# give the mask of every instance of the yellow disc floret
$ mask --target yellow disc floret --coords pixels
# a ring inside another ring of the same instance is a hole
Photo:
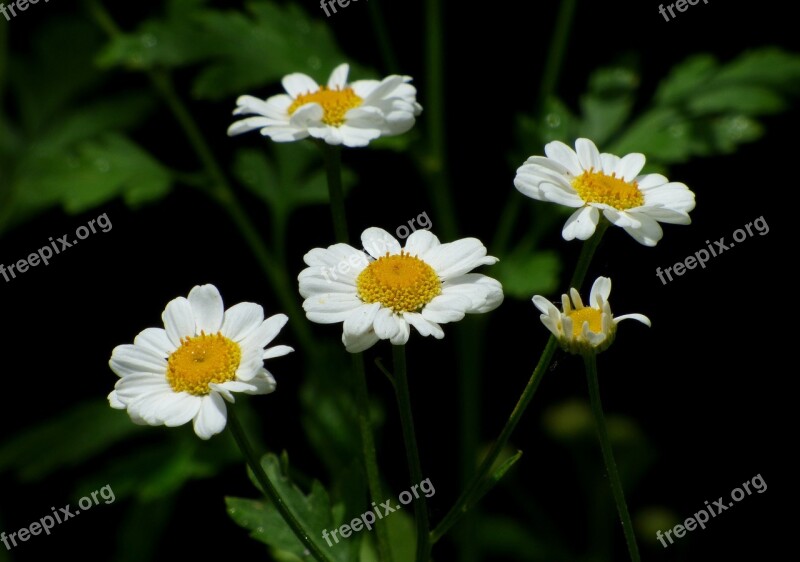
[[[208,395],[211,391],[209,385],[213,383],[218,384],[234,380],[241,360],[241,350],[238,344],[220,334],[207,335],[203,332],[198,336],[182,338],[180,347],[168,357],[167,380],[174,391],[179,392],[185,391],[196,396]]]
[[[386,255],[376,260],[364,269],[357,279],[358,296],[366,303],[378,303],[397,312],[416,312],[442,292],[441,281],[433,268],[422,260],[401,251],[400,255]]]
[[[615,176],[615,174],[607,175],[601,172],[596,172],[589,170],[576,177],[572,182],[573,187],[581,198],[588,203],[600,203],[608,205],[616,209],[624,210],[644,205],[644,197],[636,182],[629,183]]]
[[[572,337],[576,338],[581,336],[584,322],[588,322],[590,331],[594,333],[602,333],[602,311],[591,307],[585,307],[580,309],[570,311],[567,315],[572,320],[573,328]]]
[[[345,114],[350,110],[360,106],[363,101],[350,87],[342,89],[330,89],[326,86],[322,86],[316,92],[298,95],[288,109],[289,115],[292,115],[300,106],[310,103],[317,103],[323,108],[323,114],[322,121],[328,125],[338,127],[345,123]]]

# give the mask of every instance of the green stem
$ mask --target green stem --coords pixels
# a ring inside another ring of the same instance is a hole
[[[341,164],[341,152],[340,147],[330,145],[322,141],[318,141],[324,156],[332,217],[335,236],[338,242],[343,243],[348,243],[349,239],[342,183]]]
[[[584,358],[591,405],[598,436],[613,495],[619,516],[621,520],[628,549],[632,562],[640,562],[640,557],[631,519],[625,499],[606,424],[601,401],[597,371],[596,354],[592,353],[586,353]]]
[[[434,544],[449,531],[469,510],[479,498],[483,482],[513,433],[540,383],[551,362],[558,345],[555,337],[551,335],[541,356],[525,388],[508,420],[475,474],[454,505],[431,533],[431,540]],[[592,237],[584,243],[569,286],[578,289],[583,282],[595,252],[608,226],[607,220],[602,219]]]
[[[405,345],[392,345],[394,369],[394,374],[396,382],[396,393],[410,475],[413,482],[417,484],[423,481],[423,476],[414,426],[408,381],[405,352]],[[426,498],[422,495],[415,499],[414,506],[417,534],[416,562],[428,562],[430,555],[431,544],[429,534],[429,522]]]
[[[391,45],[391,42],[386,24],[382,14],[379,0],[374,0],[368,3],[368,7],[373,28],[376,34],[379,48],[383,62],[387,71],[392,74],[399,74],[399,67]]]
[[[362,445],[363,457],[371,499],[377,503],[384,497],[382,490],[375,446],[370,416],[368,389],[365,373],[363,354],[353,354],[353,364],[355,373],[357,413]],[[387,562],[391,562],[392,558],[387,524],[382,520],[376,523],[376,528],[378,541],[379,559]]]
[[[560,5],[554,32],[547,52],[548,56],[540,86],[539,99],[539,112],[541,113],[548,98],[554,94],[563,63],[564,56],[576,8],[577,0],[563,0]]]
[[[446,534],[473,505],[478,498],[476,494],[480,491],[482,483],[507,443],[539,385],[548,367],[557,348],[557,341],[555,337],[551,336],[523,392],[502,431],[486,456],[469,484],[454,505],[431,533],[431,541],[435,543]]]
[[[249,441],[233,407],[229,407],[228,412],[229,428],[241,451],[268,499],[272,501],[285,521],[296,536],[316,560],[323,562],[331,562],[331,560],[311,538],[310,533],[297,518],[283,499],[265,471]]]
[[[428,173],[432,202],[434,206],[438,223],[437,228],[445,239],[454,240],[457,236],[457,225],[455,219],[455,209],[450,192],[446,158],[445,120],[446,116],[444,94],[444,63],[443,40],[444,27],[442,19],[442,0],[426,0],[426,79],[427,85],[425,114],[427,119],[429,138],[428,153],[421,156],[423,160],[423,169]]]
[[[569,288],[574,288],[579,291],[585,279],[589,266],[596,251],[606,231],[611,223],[602,215],[592,237],[587,240],[583,245],[572,277],[569,284]]]
[[[363,354],[359,353],[353,355],[353,366],[355,374],[355,398],[358,410],[357,414],[361,439],[363,460],[370,494],[373,502],[380,502],[383,496],[377,459],[377,455],[371,423],[368,390],[366,379]],[[341,243],[348,243],[349,239],[341,176],[341,151],[339,147],[329,145],[320,141],[318,144],[322,150],[325,162],[332,218],[336,240]],[[392,558],[387,526],[382,520],[376,527],[380,560],[391,562]]]
[[[482,315],[469,322],[463,322],[458,325],[456,336],[459,359],[459,378],[461,385],[459,416],[460,420],[460,487],[466,487],[474,475],[479,454],[481,417],[480,412],[481,399],[480,395],[483,354],[483,348],[480,344],[487,318]],[[480,516],[476,508],[464,515],[456,539],[459,562],[475,562],[480,559],[480,547],[477,540],[478,520]]]
[[[287,273],[265,245],[260,235],[239,201],[198,126],[177,92],[168,73],[157,70],[151,70],[147,73],[154,87],[172,112],[213,183],[213,187],[210,192],[211,196],[224,207],[252,251],[264,273],[271,282],[278,298],[290,319],[290,326],[304,349],[310,352],[315,348],[314,339],[308,326],[303,320],[305,315],[299,305],[290,280]],[[98,25],[111,37],[117,37],[123,33],[99,0],[85,0],[85,5]]]
[[[547,53],[548,53],[535,110],[539,118],[537,122],[542,123],[547,100],[554,95],[563,64],[564,57],[576,9],[577,0],[563,0],[560,4],[554,31]],[[501,216],[493,242],[494,252],[498,255],[504,255],[515,224],[522,206],[522,199],[515,190],[509,196]]]

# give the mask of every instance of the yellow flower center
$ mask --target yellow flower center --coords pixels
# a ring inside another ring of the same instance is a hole
[[[182,338],[180,347],[170,355],[168,359],[167,380],[174,391],[179,392],[185,391],[196,396],[208,395],[212,390],[208,387],[212,383],[223,383],[234,379],[241,360],[241,350],[238,344],[220,334],[207,335],[202,332],[199,336]]]
[[[338,127],[345,123],[345,114],[351,109],[358,107],[362,104],[363,100],[349,87],[342,90],[334,89],[330,89],[326,86],[321,86],[318,91],[297,96],[288,109],[289,116],[291,115],[300,107],[309,103],[317,103],[323,108],[323,115],[322,120],[325,124]]]
[[[412,312],[420,309],[441,293],[441,281],[432,267],[417,257],[402,252],[398,255],[387,255],[377,259],[364,269],[357,279],[358,296],[366,303],[377,302],[395,312]]]
[[[588,203],[600,203],[608,205],[616,209],[623,210],[641,206],[644,202],[644,197],[636,182],[629,183],[617,177],[613,173],[609,176],[601,172],[586,171],[572,181],[573,187],[584,201]]]
[[[602,311],[591,307],[583,307],[585,308],[570,311],[567,316],[572,319],[573,325],[573,332],[572,336],[576,338],[581,335],[584,322],[588,322],[590,331],[594,333],[602,333]]]

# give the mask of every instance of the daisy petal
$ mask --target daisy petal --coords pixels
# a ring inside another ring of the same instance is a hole
[[[188,300],[191,305],[196,324],[195,331],[197,333],[204,332],[208,334],[218,333],[222,325],[224,310],[223,302],[220,294],[218,290],[214,285],[206,284],[207,285],[197,286],[192,289],[188,296]]]
[[[236,342],[241,341],[254,331],[264,321],[264,312],[261,306],[253,303],[243,302],[235,305],[228,309],[224,314],[224,318],[221,329],[221,333],[228,338]]]
[[[202,398],[201,404],[198,412],[194,419],[194,429],[196,434],[202,439],[206,440],[224,430],[227,419],[227,410],[224,401],[218,393],[212,393]]]
[[[189,301],[183,297],[179,297],[172,300],[167,306],[162,316],[168,338],[175,348],[180,347],[182,338],[191,337],[195,335],[195,321]]]
[[[570,216],[562,230],[562,237],[567,241],[575,239],[583,240],[587,240],[594,234],[597,223],[599,219],[599,212],[597,208],[590,206],[579,209]]]

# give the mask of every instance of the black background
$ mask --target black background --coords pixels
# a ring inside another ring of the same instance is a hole
[[[792,364],[796,298],[789,267],[795,263],[796,130],[800,121],[795,110],[766,120],[766,137],[731,156],[704,159],[672,167],[669,178],[687,183],[698,197],[691,227],[665,225],[665,237],[655,249],[641,246],[619,229],[609,231],[588,275],[612,275],[614,313],[642,312],[652,318],[653,328],[622,323],[616,345],[599,359],[605,410],[636,418],[656,448],[658,460],[628,499],[632,512],[645,505],[667,505],[684,518],[760,473],[769,486],[667,550],[643,545],[646,560],[698,560],[734,556],[767,559],[792,547],[783,511],[793,503],[792,458],[796,367]],[[116,378],[106,365],[112,348],[158,322],[164,304],[199,283],[216,283],[228,306],[244,300],[263,303],[268,313],[278,312],[275,299],[234,228],[213,204],[180,186],[164,202],[133,213],[118,202],[78,217],[52,211],[0,239],[0,263],[12,263],[106,211],[114,226],[110,233],[93,235],[76,247],[8,283],[0,279],[0,316],[3,320],[1,436],[6,437],[81,400],[108,394]],[[445,3],[447,134],[457,219],[463,236],[491,237],[506,197],[516,195],[507,155],[514,148],[514,117],[533,108],[557,5],[553,3]],[[695,52],[713,52],[723,61],[762,44],[797,49],[795,21],[779,2],[698,4],[666,23],[655,2],[580,2],[558,90],[573,108],[591,70],[633,51],[641,62],[643,101],[673,65]],[[547,375],[512,442],[527,453],[514,470],[553,515],[556,525],[578,545],[587,539],[583,503],[567,453],[541,435],[542,411],[566,398],[586,396],[581,363],[559,353],[557,369]],[[436,522],[456,498],[458,389],[451,328],[443,343],[412,336],[408,353],[424,471],[438,489],[430,504]],[[482,387],[482,440],[498,433],[548,337],[531,302],[509,300],[492,315]],[[402,156],[350,149],[343,158],[361,177],[348,202],[352,235],[373,224],[392,230],[424,211],[438,224],[421,181]],[[189,558],[216,550],[259,556],[264,550],[226,518],[222,495],[254,495],[242,469],[237,468],[212,481],[199,481],[184,491],[159,560],[177,551]],[[271,449],[286,448],[313,475],[315,461],[296,422],[302,358],[295,354],[272,366],[279,382],[278,394],[255,399]],[[102,561],[115,538],[115,523],[125,506],[114,504],[12,551],[13,560],[37,560],[60,551]],[[66,470],[59,478],[39,486],[20,486],[3,474],[0,496],[6,531],[17,529],[66,501],[74,475]],[[423,4],[396,1],[383,7],[404,73],[414,76],[424,107]],[[381,68],[365,2],[355,2],[326,21],[354,60]],[[654,269],[669,266],[762,215],[771,228],[663,287]],[[379,451],[393,491],[407,489],[399,427],[394,421],[389,385],[378,373],[369,373],[371,389],[390,409]],[[295,274],[303,268],[302,255],[311,247],[331,244],[332,232],[326,208],[314,208],[293,217],[288,251]],[[226,104],[191,104],[221,160],[228,163],[236,146],[260,146],[258,137],[226,138],[233,98]],[[175,164],[192,168],[194,158],[164,109],[142,128],[140,141]],[[77,8],[72,4],[38,4],[9,23],[13,50],[27,51],[26,31],[42,20]],[[511,487],[498,489],[485,504],[488,510],[518,514]],[[110,6],[124,26],[130,27],[154,7]],[[547,244],[563,253],[569,271],[580,246],[553,233]],[[338,339],[339,326],[314,326],[315,333]],[[436,551],[437,559],[450,560],[448,546]],[[126,75],[119,79],[137,85],[143,79]],[[388,356],[388,348],[379,346],[371,354]],[[325,17],[311,1],[307,10]],[[280,343],[293,343],[285,330]],[[625,554],[618,534],[619,558]]]

